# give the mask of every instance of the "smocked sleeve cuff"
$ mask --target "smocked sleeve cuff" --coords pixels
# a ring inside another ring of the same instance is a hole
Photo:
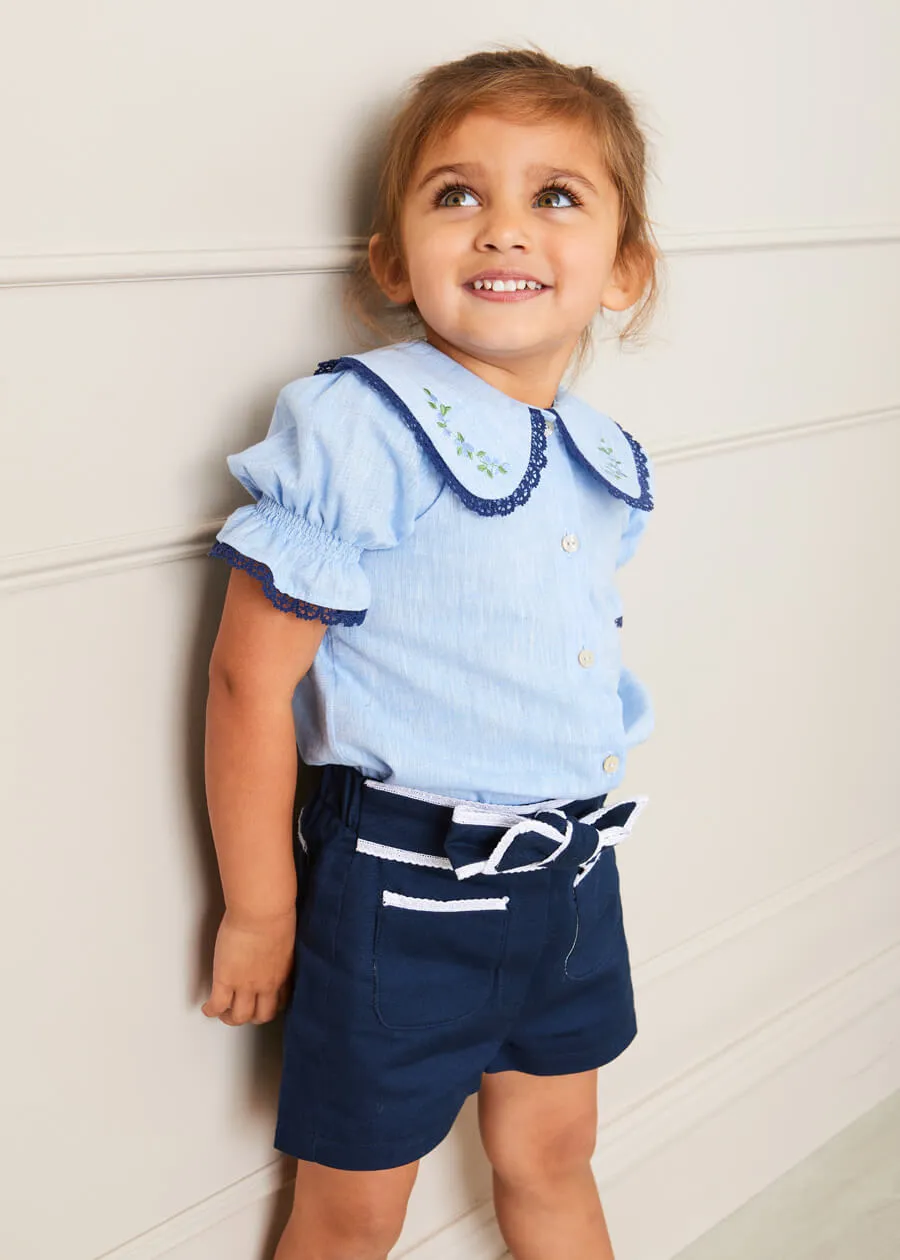
[[[262,495],[255,503],[236,509],[223,525],[209,554],[219,557],[259,579],[267,598],[278,608],[309,620],[320,620],[328,624],[359,625],[364,619],[370,597],[369,581],[360,565],[361,549],[316,526],[289,510],[267,495]]]

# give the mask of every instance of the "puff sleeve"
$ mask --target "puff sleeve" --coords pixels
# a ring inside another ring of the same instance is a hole
[[[442,485],[421,456],[413,436],[386,404],[350,371],[299,378],[280,391],[266,438],[240,452],[227,456],[227,467],[255,501],[232,512],[218,532],[210,553],[256,576],[272,604],[301,618],[333,624],[360,625],[364,619],[373,592],[361,561],[365,551],[395,547],[410,534],[418,517],[436,499]]]

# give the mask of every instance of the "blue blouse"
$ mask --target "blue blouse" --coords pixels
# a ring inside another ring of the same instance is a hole
[[[614,571],[632,555],[653,506],[650,464],[640,445],[608,417],[562,387],[550,408],[539,409],[512,399],[425,341],[408,341],[326,362],[281,390],[266,438],[227,459],[228,467],[255,500],[229,515],[210,553],[254,574],[275,606],[300,617],[323,619],[329,626],[312,667],[295,689],[293,707],[299,752],[306,764],[348,763],[370,778],[448,796],[505,804],[523,804],[553,798],[584,798],[612,791],[624,777],[627,749],[650,735],[654,714],[645,687],[620,661],[622,610]]]

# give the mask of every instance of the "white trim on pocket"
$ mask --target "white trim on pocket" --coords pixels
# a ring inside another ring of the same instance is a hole
[[[420,898],[398,893],[384,888],[382,895],[382,905],[431,912],[446,912],[506,910],[509,896],[486,898],[471,898],[451,900]]]
[[[452,870],[452,864],[449,858],[417,851],[410,851],[366,840],[360,837],[357,841],[356,846],[357,851],[384,859],[402,862],[410,864]]]

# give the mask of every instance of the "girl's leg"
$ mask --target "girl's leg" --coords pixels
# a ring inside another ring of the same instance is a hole
[[[346,1171],[298,1159],[292,1213],[276,1250],[274,1260],[385,1260],[400,1235],[406,1213],[408,1199],[417,1175],[419,1161],[389,1169],[374,1171]]]
[[[597,1069],[561,1076],[537,1076],[515,1071],[484,1074],[478,1097],[479,1123],[484,1148],[493,1168],[494,1201],[499,1227],[515,1260],[613,1260],[613,1253],[590,1162],[597,1141]]]

